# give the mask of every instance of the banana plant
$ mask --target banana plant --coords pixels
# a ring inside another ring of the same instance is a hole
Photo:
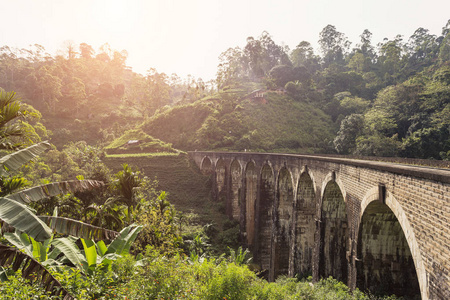
[[[26,232],[34,238],[38,240],[44,240],[50,238],[51,234],[51,230],[26,206],[8,198],[0,197],[0,220],[21,231]],[[0,176],[4,176],[9,175],[9,172],[16,170],[22,166],[25,163],[38,156],[46,150],[50,148],[50,144],[47,142],[43,142],[15,152],[0,158]]]
[[[46,141],[31,146],[4,156],[0,158],[0,175],[5,176],[9,175],[9,171],[13,171],[18,169],[25,163],[37,157],[52,146]]]
[[[17,230],[27,235],[28,239],[22,234],[9,238],[17,244],[19,240],[24,243],[28,240],[28,244],[22,250],[31,249],[31,256],[17,248],[0,244],[0,263],[1,269],[0,277],[5,278],[4,266],[10,266],[15,271],[22,269],[22,277],[30,279],[32,273],[37,273],[37,277],[47,290],[51,291],[53,295],[62,294],[65,299],[71,299],[70,295],[39,261],[48,261],[48,254],[49,244],[52,239],[53,230],[60,233],[77,235],[97,240],[105,237],[110,239],[120,234],[70,219],[56,217],[38,217],[26,204],[59,194],[103,186],[102,182],[87,180],[80,181],[69,181],[61,183],[54,183],[25,190],[21,192],[0,197],[0,224],[3,233],[4,228]],[[25,163],[38,156],[50,147],[49,142],[42,142],[0,158],[0,174],[2,178],[20,167]],[[37,261],[34,257],[38,257]]]
[[[92,273],[96,268],[107,269],[111,266],[112,261],[123,255],[128,254],[131,246],[137,237],[138,233],[142,230],[142,226],[130,225],[122,230],[118,236],[107,246],[103,240],[99,241],[96,243],[92,240],[80,238],[84,251],[81,253],[75,243],[76,239],[71,237],[55,239],[53,243],[56,249],[65,255],[73,265],[74,265],[82,272],[87,275]]]
[[[103,240],[96,242],[89,239],[80,238],[83,246],[82,252],[76,244],[77,237],[72,236],[57,238],[51,238],[42,242],[38,242],[25,233],[7,233],[3,236],[14,246],[43,265],[48,267],[63,266],[66,259],[84,274],[89,276],[98,267],[105,269],[109,268],[113,260],[123,255],[128,254],[131,246],[137,237],[138,233],[142,230],[142,226],[131,225],[123,229],[111,243],[107,247]]]
[[[80,250],[76,246],[74,242],[76,238],[72,236],[54,239],[53,234],[47,239],[41,242],[26,234],[15,231],[12,233],[5,233],[4,236],[15,248],[0,244],[0,281],[7,280],[6,271],[3,267],[10,265],[15,272],[20,268],[22,271],[22,277],[31,280],[37,280],[53,295],[58,295],[67,300],[74,299],[49,272],[46,268],[51,268],[64,267],[64,263],[60,254],[63,253],[66,258],[78,268],[85,271],[89,275],[89,264],[86,263]],[[75,233],[95,238],[102,237],[120,236],[119,232],[115,232],[79,222],[85,230],[77,231],[70,230],[70,226],[63,228],[57,225],[58,222],[51,224],[52,221],[58,221],[62,219],[55,216],[49,218],[51,228],[59,228],[58,232]],[[66,224],[72,224],[77,221],[71,222],[63,222]],[[89,234],[89,232],[95,232],[101,234]],[[35,273],[37,276],[30,276]],[[102,233],[102,230],[108,233]]]
[[[50,238],[52,233],[52,229],[60,233],[69,234],[80,233],[84,238],[102,239],[113,239],[117,233],[111,232],[76,221],[69,219],[54,217],[39,217],[26,205],[30,203],[61,194],[65,194],[69,192],[74,192],[103,187],[104,183],[99,181],[89,180],[70,180],[72,181],[57,182],[31,188],[2,197],[0,197],[0,223],[3,223],[2,228],[3,232],[5,227],[14,228],[26,233],[38,241],[44,241]],[[0,176],[8,175],[10,171],[16,170],[25,163],[36,157],[52,146],[47,142],[42,142],[0,158]],[[52,224],[51,229],[48,225]]]

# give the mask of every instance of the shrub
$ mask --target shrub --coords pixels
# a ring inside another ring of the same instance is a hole
[[[222,263],[212,270],[212,275],[210,281],[205,283],[205,288],[199,295],[201,299],[209,299],[213,300],[220,299],[226,299],[241,300],[251,299],[254,293],[252,283],[259,280],[253,272],[252,272],[245,266],[240,267],[233,263],[225,264],[227,263]]]

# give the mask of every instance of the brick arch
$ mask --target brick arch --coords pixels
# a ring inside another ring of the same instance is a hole
[[[293,192],[294,190],[293,177],[289,169],[283,166],[278,173],[278,176],[276,192],[277,205],[276,210],[277,213],[275,218],[277,231],[275,247],[274,264],[275,267],[274,272],[274,280],[278,276],[284,274],[288,274],[289,263],[290,235],[291,230],[290,226],[292,223],[294,195]]]
[[[233,159],[230,164],[231,194],[231,216],[233,219],[238,221],[240,217],[241,194],[242,184],[242,166],[238,159]]]
[[[215,166],[215,173],[216,179],[217,189],[219,200],[223,200],[220,198],[222,198],[226,197],[226,193],[225,189],[226,185],[226,164],[223,158],[219,158],[216,163]]]
[[[231,170],[232,165],[234,165],[239,166],[239,167],[242,171],[243,167],[242,164],[240,160],[236,158],[232,158],[234,159],[231,159],[229,166]]]
[[[327,174],[322,182],[322,186],[320,192],[320,199],[323,200],[323,196],[324,194],[325,188],[330,182],[334,182],[338,185],[343,197],[345,203],[347,198],[346,196],[347,194],[344,183],[342,181],[339,174],[333,171],[334,172],[330,172]]]
[[[350,224],[348,220],[347,209],[344,194],[337,178],[330,173],[327,177],[329,177],[329,181],[324,181],[324,187],[322,191],[320,207],[319,256],[319,277],[324,278],[331,276],[347,284],[349,271],[348,266],[348,260],[347,255],[349,235],[349,229]]]
[[[385,204],[394,215],[400,225],[401,229],[403,232],[411,254],[415,269],[422,299],[429,299],[428,294],[428,283],[426,270],[419,246],[416,239],[413,229],[404,210],[393,194],[386,190],[386,195]],[[363,216],[369,205],[375,201],[379,201],[380,195],[378,186],[369,189],[361,202],[361,207],[359,219],[360,227]],[[361,231],[359,227],[357,231]]]
[[[300,176],[305,173],[306,174],[309,176],[313,184],[314,192],[316,194],[318,193],[317,188],[316,181],[314,171],[307,167],[309,166],[306,165],[302,167],[300,172]],[[332,176],[330,173],[330,179],[326,179],[328,180],[331,180],[331,176]]]
[[[298,179],[298,189],[297,194],[298,196],[300,192],[299,188],[303,186],[303,187],[308,189],[308,195],[310,196],[302,195],[303,199],[304,200],[308,202],[309,203],[302,202],[301,205],[304,206],[308,206],[309,208],[313,208],[315,209],[316,202],[315,201],[315,196],[317,192],[315,182],[313,176],[309,170],[305,169],[306,170],[302,170]],[[304,186],[307,185],[307,187]]]
[[[253,244],[254,239],[255,225],[255,207],[257,195],[257,181],[258,177],[257,166],[255,162],[252,160],[246,164],[244,175],[244,192],[245,190],[241,213],[244,212],[244,214],[241,220],[241,228],[243,228],[245,233],[245,242],[248,247],[251,248]]]
[[[296,223],[294,234],[294,266],[293,275],[297,274],[301,277],[305,277],[312,274],[312,267],[315,236],[315,223],[316,207],[315,186],[313,181],[307,170],[303,170],[298,180],[298,184],[295,209]]]
[[[211,159],[207,156],[204,156],[202,160],[200,166],[201,166],[200,169],[203,174],[211,174],[213,171],[213,164]]]

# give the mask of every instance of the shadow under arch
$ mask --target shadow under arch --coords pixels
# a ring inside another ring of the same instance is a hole
[[[320,227],[319,260],[319,278],[325,278],[332,276],[338,280],[348,284],[348,261],[347,256],[349,231],[348,228],[348,220],[345,199],[342,191],[336,180],[333,180],[334,174],[326,184],[322,192]]]
[[[255,261],[259,266],[262,272],[262,275],[268,279],[268,271],[270,268],[272,235],[273,213],[273,206],[275,195],[275,187],[274,172],[270,164],[265,163],[261,170],[260,181],[260,193],[257,211],[258,211],[258,234],[256,242],[257,247],[255,253]]]
[[[200,169],[203,175],[204,174],[208,174],[208,175],[212,173],[213,172],[213,168],[211,159],[207,156],[205,156],[202,160]]]
[[[313,255],[315,238],[315,218],[316,212],[315,189],[313,181],[309,173],[304,171],[300,176],[298,181],[296,212],[296,221],[294,251],[294,275],[297,275],[301,278],[306,277],[312,274]]]
[[[242,180],[242,169],[241,165],[238,160],[234,159],[230,164],[231,186],[231,216],[234,220],[239,221],[240,213],[241,198]]]
[[[225,161],[221,158],[220,157],[216,163],[215,172],[216,179],[215,177],[215,179],[217,187],[217,200],[221,203],[225,203],[226,201],[227,196],[226,185],[226,165]]]
[[[244,243],[248,248],[252,249],[254,239],[255,225],[255,207],[257,195],[257,182],[258,176],[255,162],[249,161],[245,168],[244,183],[244,187],[245,191],[241,211],[241,229],[245,234]]]
[[[277,200],[276,219],[275,217],[277,230],[275,242],[274,265],[274,280],[280,275],[288,274],[289,265],[290,235],[291,230],[290,225],[292,224],[293,196],[293,182],[291,173],[285,166],[279,171],[278,178],[278,183],[276,191]]]
[[[427,276],[415,235],[403,209],[400,204],[391,193],[387,191],[385,202],[380,201],[379,188],[375,186],[366,193],[361,204],[360,223],[358,231],[357,256],[357,287],[362,290],[369,290],[373,293],[378,294],[404,296],[408,298],[428,299]]]

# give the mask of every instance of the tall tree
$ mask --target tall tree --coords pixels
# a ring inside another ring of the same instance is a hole
[[[153,114],[157,109],[162,107],[170,103],[170,97],[169,99],[170,91],[170,87],[168,83],[168,76],[164,73],[159,73],[155,68],[150,68],[147,73],[146,82],[148,93],[150,97],[149,101],[147,103],[143,103],[143,107],[145,108],[145,112],[149,115]]]
[[[442,41],[440,45],[438,57],[441,64],[450,61],[450,21],[449,19],[445,27],[443,27],[442,32]]]
[[[218,88],[223,88],[224,86],[236,83],[238,80],[240,81],[244,80],[244,76],[246,72],[246,66],[243,62],[243,51],[238,47],[230,48],[224,52],[223,51],[219,57],[220,64],[219,62],[216,80]]]
[[[392,84],[399,83],[402,77],[401,71],[405,63],[403,59],[404,49],[403,39],[401,35],[397,35],[394,40],[389,40],[385,39],[384,42],[379,44],[379,50],[380,54],[379,56],[378,63],[381,72],[380,77],[382,77],[387,85]]]
[[[437,43],[437,39],[435,35],[430,34],[428,29],[418,28],[410,38],[406,46],[409,52],[409,58],[406,66],[408,69],[408,74],[406,75],[413,74],[419,72],[424,68],[432,64],[438,54],[439,48],[439,44]]]
[[[292,63],[294,67],[299,67],[304,66],[310,74],[312,74],[319,69],[319,62],[320,58],[314,54],[313,48],[310,43],[306,41],[301,41],[297,46],[292,52],[290,56]]]
[[[80,49],[80,53],[82,58],[89,59],[91,59],[93,56],[95,51],[94,50],[91,45],[89,45],[85,43],[81,43],[79,47]]]
[[[340,65],[344,64],[345,58],[347,55],[351,44],[343,33],[337,31],[335,26],[331,25],[327,25],[320,33],[319,45],[323,54],[323,58],[324,66],[326,67],[333,63]]]

